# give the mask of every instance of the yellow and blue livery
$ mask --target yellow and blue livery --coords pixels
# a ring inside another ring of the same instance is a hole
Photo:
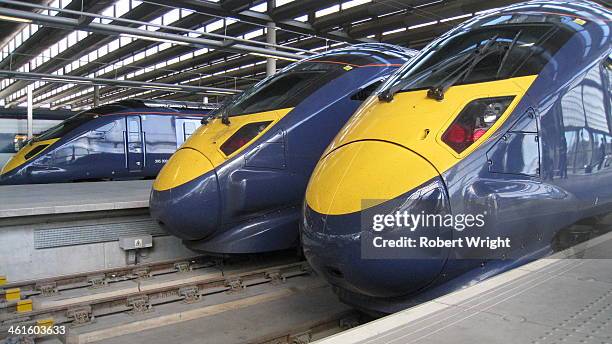
[[[299,245],[298,224],[300,209],[308,179],[322,152],[356,109],[387,77],[408,61],[416,52],[386,44],[365,44],[331,51],[308,58],[293,64],[257,84],[223,106],[214,118],[205,122],[183,146],[172,156],[155,181],[150,201],[151,215],[169,232],[183,239],[187,246],[197,251],[219,254],[233,254],[254,253],[287,249]]]
[[[90,109],[72,116],[30,140],[12,157],[0,171],[0,185],[30,184],[129,179],[147,179],[154,178],[171,155],[198,127],[202,118],[208,115],[206,110],[180,110],[168,108],[156,108],[148,107],[141,101],[129,100]]]
[[[324,152],[311,177],[306,194],[301,224],[304,253],[311,265],[332,284],[342,300],[361,309],[385,313],[397,311],[470,284],[542,256],[559,247],[576,223],[595,222],[612,210],[612,109],[611,10],[589,1],[531,1],[477,15],[428,45],[363,104]]]

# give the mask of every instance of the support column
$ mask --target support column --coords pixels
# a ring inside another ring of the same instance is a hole
[[[266,42],[272,44],[277,44],[276,29],[276,25],[273,21],[267,24]],[[272,58],[268,58],[266,65],[266,73],[268,76],[272,75],[276,73],[276,59]],[[276,6],[276,0],[267,0],[267,13],[271,13]],[[271,49],[271,47],[267,47]]]
[[[267,24],[267,30],[266,39],[267,43],[274,44],[276,44],[276,27],[275,23],[271,22]],[[275,74],[276,70],[276,59],[274,58],[267,58],[266,70],[266,74],[269,76]],[[273,48],[267,47],[271,50]]]
[[[94,88],[94,96],[93,101],[94,107],[96,107],[100,106],[100,92],[99,85],[95,85]]]
[[[33,84],[29,84],[27,87],[27,138],[29,139],[33,138],[33,88]]]

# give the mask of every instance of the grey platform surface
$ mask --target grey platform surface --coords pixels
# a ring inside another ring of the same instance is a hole
[[[153,180],[135,180],[133,181],[121,181],[78,183],[48,184],[5,186],[0,186],[0,218],[37,215],[42,215],[122,209],[141,208],[148,207],[150,192]]]
[[[606,258],[612,255],[612,235],[605,235],[570,250],[573,259],[557,257],[540,260],[492,278],[483,282],[404,311],[386,317],[317,342],[321,344],[370,343],[434,343],[438,344],[485,343],[547,344],[558,343],[612,343],[612,260]]]

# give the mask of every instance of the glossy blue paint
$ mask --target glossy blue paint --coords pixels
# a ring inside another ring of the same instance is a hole
[[[0,185],[30,184],[101,180],[144,179],[154,178],[164,164],[184,140],[182,128],[176,128],[177,121],[192,123],[199,126],[203,113],[189,110],[179,110],[163,108],[133,107],[122,107],[120,110],[102,114],[83,123],[65,133],[55,142],[38,155],[28,160],[19,167],[0,176]],[[87,113],[97,113],[95,108],[87,111]]]
[[[349,55],[369,61],[367,66],[353,68],[303,99],[271,129],[239,154],[209,173],[176,188],[165,191],[153,191],[150,203],[151,214],[170,232],[185,240],[186,245],[197,251],[222,254],[235,254],[263,252],[286,249],[297,246],[299,242],[298,225],[300,210],[308,180],[322,152],[364,99],[354,99],[355,94],[370,85],[387,77],[412,57],[416,52],[385,44],[365,44],[348,48],[335,50],[315,56],[314,60],[334,61],[334,54]],[[219,199],[217,204],[211,198],[217,188]],[[290,70],[295,64],[284,69]]]
[[[442,269],[436,265],[418,271],[425,260],[366,260],[361,256],[360,247],[353,242],[361,237],[359,214],[326,217],[306,207],[301,224],[305,253],[309,261],[333,286],[343,301],[364,310],[386,313],[397,311],[471,284],[543,256],[558,248],[559,241],[577,225],[612,212],[612,72],[610,68],[612,48],[612,11],[588,1],[534,1],[511,6],[470,20],[439,38],[443,40],[459,34],[484,21],[517,13],[542,18],[553,17],[573,32],[572,36],[550,60],[506,122],[489,140],[451,169],[442,174],[452,214],[477,214],[486,211],[488,218],[480,236],[499,236],[511,238],[513,246],[482,257],[469,250],[451,249]],[[454,231],[451,238],[456,239],[470,234]],[[425,287],[419,276],[432,282]],[[426,47],[420,55],[429,53]],[[396,286],[404,281],[404,288]]]

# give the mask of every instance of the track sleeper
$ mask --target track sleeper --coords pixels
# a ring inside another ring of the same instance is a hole
[[[83,325],[90,323],[93,319],[92,308],[89,306],[83,306],[85,307],[80,307],[72,309],[69,309],[66,313],[67,318],[72,320],[72,324],[76,326]]]

